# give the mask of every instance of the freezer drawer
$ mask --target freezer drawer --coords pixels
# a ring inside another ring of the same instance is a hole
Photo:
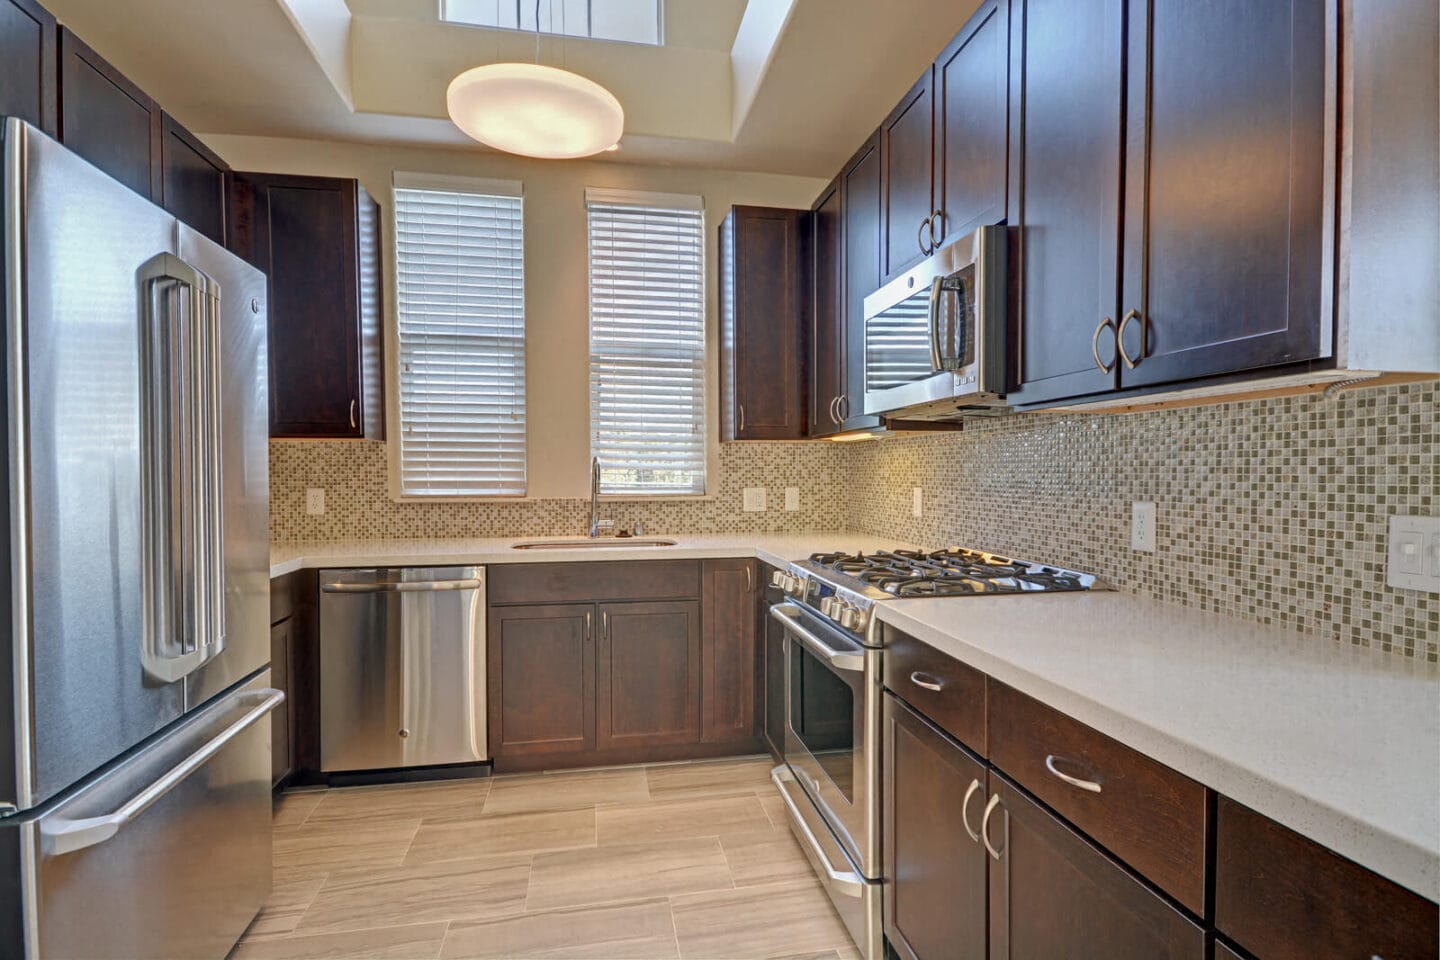
[[[43,958],[137,958],[222,957],[229,951],[268,898],[272,877],[269,712],[284,700],[266,669],[45,813],[19,826],[26,956]]]
[[[321,570],[320,579],[321,770],[331,772],[479,762],[488,759],[485,713],[485,596],[483,567]]]

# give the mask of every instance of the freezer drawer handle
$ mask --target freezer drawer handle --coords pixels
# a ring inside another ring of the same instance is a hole
[[[321,592],[359,594],[397,592],[425,592],[470,590],[482,588],[483,582],[479,579],[459,579],[443,581],[415,581],[368,583],[331,582],[321,585]]]
[[[855,870],[838,870],[832,865],[785,786],[785,781],[794,781],[793,771],[785,764],[781,764],[772,769],[771,776],[789,812],[792,823],[797,824],[810,848],[826,873],[830,885],[836,892],[849,897],[860,897],[864,890],[865,882]]]
[[[178,764],[114,812],[106,815],[76,820],[57,818],[53,821],[41,820],[42,846],[47,855],[61,855],[77,851],[106,841],[203,765],[233,740],[284,701],[286,695],[278,689],[266,688],[242,696],[243,701],[260,700],[255,706],[228,728]]]

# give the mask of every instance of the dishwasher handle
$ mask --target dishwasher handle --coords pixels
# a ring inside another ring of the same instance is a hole
[[[399,581],[372,583],[331,582],[322,584],[320,588],[322,592],[330,593],[351,594],[427,592],[469,590],[478,589],[483,586],[483,581],[477,578],[438,581]]]

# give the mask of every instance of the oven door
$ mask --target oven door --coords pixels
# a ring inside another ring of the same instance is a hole
[[[784,626],[785,690],[784,759],[856,867],[866,878],[879,878],[878,821],[879,650],[866,648],[797,604],[786,602],[772,607],[770,616]]]

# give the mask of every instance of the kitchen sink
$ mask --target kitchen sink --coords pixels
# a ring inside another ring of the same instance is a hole
[[[669,539],[622,537],[607,537],[592,539],[588,538],[564,540],[538,540],[518,542],[512,545],[513,549],[525,550],[534,549],[550,549],[601,548],[622,549],[634,547],[659,547],[674,546],[676,541]]]

